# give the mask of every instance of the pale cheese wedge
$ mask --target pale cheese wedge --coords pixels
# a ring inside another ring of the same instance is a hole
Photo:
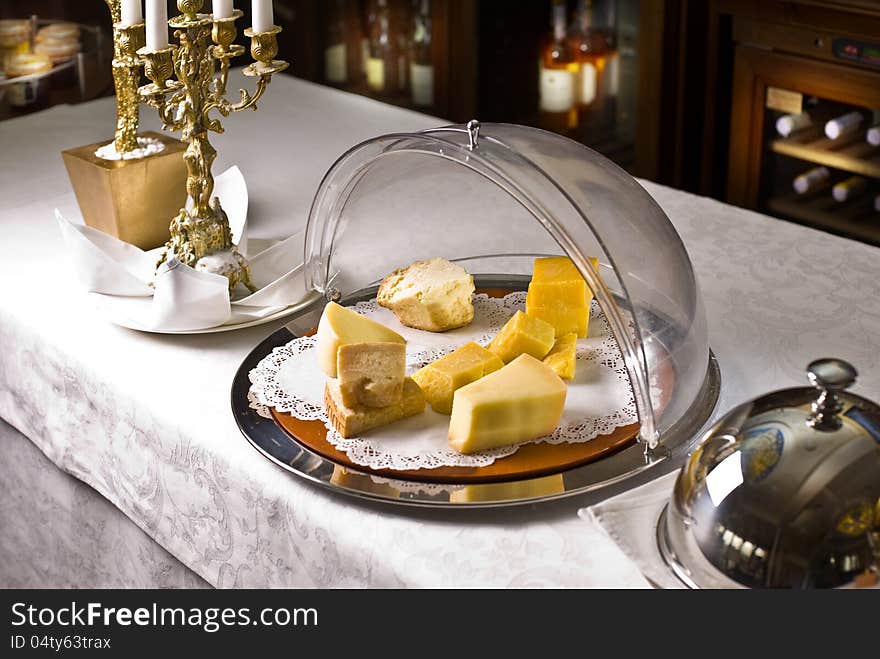
[[[337,353],[337,371],[342,399],[345,405],[352,406],[360,404],[370,407],[383,407],[396,403],[402,395],[406,366],[406,345],[401,343],[379,342],[343,344],[339,347]]]
[[[341,345],[360,343],[380,343],[385,342],[406,344],[405,338],[381,324],[336,303],[330,302],[325,307],[318,326],[316,351],[320,368],[330,377],[337,378],[337,353]]]
[[[547,435],[553,432],[560,420],[565,403],[567,387],[551,368],[529,355],[523,354],[501,369],[457,390],[454,395],[448,437],[449,444],[456,451],[467,454],[519,443]]]

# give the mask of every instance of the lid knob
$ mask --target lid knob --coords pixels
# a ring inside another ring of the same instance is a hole
[[[844,360],[833,358],[823,358],[811,362],[807,367],[807,373],[810,383],[820,391],[819,397],[811,406],[812,412],[806,422],[812,428],[823,431],[831,431],[839,429],[842,423],[838,415],[843,410],[843,406],[837,394],[848,388],[856,381],[857,371],[853,366]]]
[[[469,140],[469,149],[473,150],[478,147],[480,127],[480,122],[476,118],[467,123],[466,127]]]

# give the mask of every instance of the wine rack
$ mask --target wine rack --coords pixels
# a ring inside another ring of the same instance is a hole
[[[727,201],[774,216],[863,242],[880,245],[880,214],[875,201],[880,192],[880,146],[870,144],[866,138],[866,131],[880,121],[880,72],[833,62],[816,61],[806,57],[766,51],[751,45],[738,45],[735,52],[733,94],[728,173]],[[804,115],[810,118],[809,125],[786,136],[781,135],[777,122],[784,115],[789,121]],[[829,130],[831,121],[838,122],[847,115],[862,117],[857,126],[834,140],[835,130]],[[794,181],[800,177],[800,186],[809,178],[812,183],[796,193]],[[841,194],[854,177],[861,177],[846,195]],[[840,199],[833,197],[835,185]],[[790,101],[792,108],[783,107]]]
[[[880,179],[880,149],[867,143],[865,139],[864,131],[860,132],[858,139],[840,145],[815,131],[811,131],[804,134],[796,134],[790,137],[772,140],[769,147],[774,153],[864,176]]]

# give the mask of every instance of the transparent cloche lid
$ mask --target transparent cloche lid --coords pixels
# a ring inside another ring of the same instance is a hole
[[[607,159],[580,144],[553,133],[517,125],[472,123],[411,133],[391,134],[363,142],[340,157],[325,176],[313,201],[306,233],[305,272],[307,286],[330,298],[350,296],[378,283],[387,273],[417,260],[440,256],[462,264],[479,281],[500,276],[527,281],[536,256],[568,255],[592,288],[620,347],[633,390],[643,443],[653,449],[693,435],[712,410],[717,383],[710,382],[710,356],[703,305],[688,253],[665,213],[634,178]],[[587,257],[599,258],[599,273],[592,270]]]
[[[658,548],[672,571],[688,586],[706,588],[737,587],[763,587],[801,589],[844,587],[877,587],[880,570],[880,407],[873,402],[844,390],[855,382],[856,370],[840,359],[818,359],[807,366],[808,386],[772,392],[734,408],[709,429],[680,472],[671,499],[657,529]]]

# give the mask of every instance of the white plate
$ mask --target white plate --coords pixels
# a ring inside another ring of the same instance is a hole
[[[136,321],[131,315],[143,316],[144,310],[152,304],[152,297],[128,297],[110,296],[97,293],[88,293],[89,297],[99,314],[111,323],[134,330],[152,333],[169,334],[204,334],[230,331],[252,327],[268,323],[291,315],[303,309],[321,297],[319,293],[313,293],[295,304],[283,307],[260,318],[247,318],[236,321],[235,319],[221,325],[206,328],[189,330],[170,330],[158,329],[146,326]]]

